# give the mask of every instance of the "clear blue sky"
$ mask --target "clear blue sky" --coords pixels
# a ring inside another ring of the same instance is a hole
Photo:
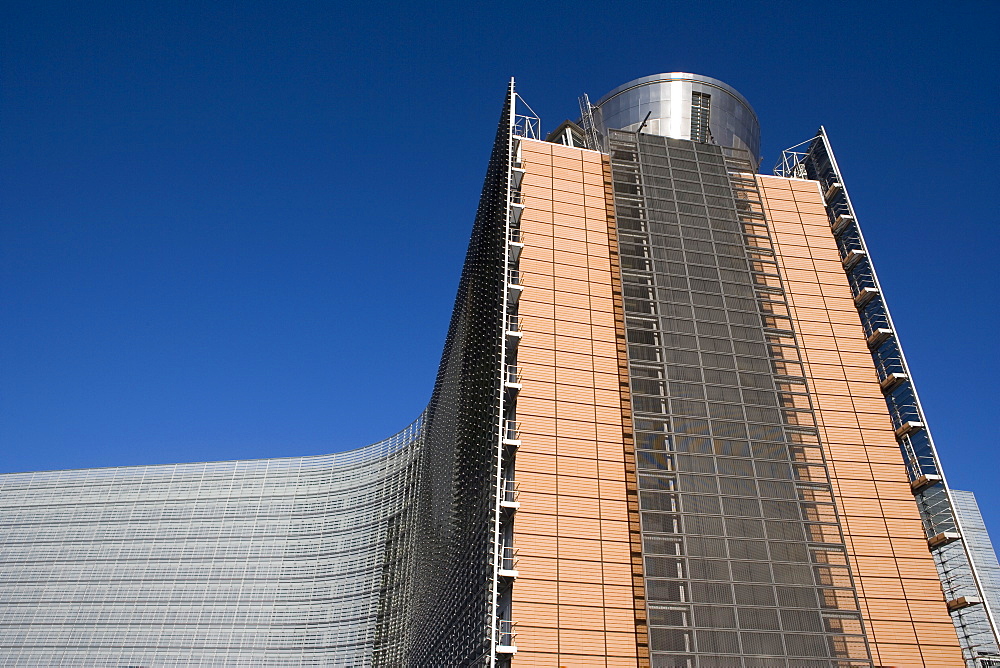
[[[740,90],[755,107],[763,127],[765,166],[825,123],[847,178],[953,485],[976,490],[995,535],[1000,528],[997,435],[998,388],[997,225],[997,4],[989,3],[620,2],[616,3],[47,2],[41,0],[6,5],[0,59],[0,472],[327,453],[375,441],[401,428],[420,412],[430,393],[507,78],[512,75],[548,130],[577,112],[576,97],[586,91],[593,99],[631,78],[664,71],[692,71],[722,79]]]

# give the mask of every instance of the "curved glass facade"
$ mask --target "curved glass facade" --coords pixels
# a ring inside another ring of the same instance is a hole
[[[29,473],[0,476],[0,560],[4,565],[0,587],[0,663],[6,666],[158,666],[351,665],[372,665],[373,656],[399,653],[392,640],[400,636],[406,609],[383,605],[393,559],[392,545],[406,541],[424,422],[422,417],[394,437],[361,449],[327,456]]]

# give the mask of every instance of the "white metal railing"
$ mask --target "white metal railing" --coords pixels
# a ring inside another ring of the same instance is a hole
[[[531,139],[539,139],[540,131],[540,118],[519,114],[515,116],[515,124],[513,130],[515,135]]]
[[[520,424],[518,421],[511,419],[506,419],[504,422],[504,433],[503,437],[505,441],[520,441]]]
[[[501,646],[510,647],[514,645],[516,634],[516,623],[508,619],[497,619],[497,644]]]
[[[505,369],[504,379],[506,384],[520,384],[521,380],[521,370],[519,365],[512,364],[508,364]]]
[[[519,488],[516,480],[508,479],[501,479],[501,501],[506,502],[516,502],[519,494]]]
[[[498,552],[499,566],[500,570],[512,571],[516,570],[517,560],[517,551],[515,547],[506,545],[500,545]]]

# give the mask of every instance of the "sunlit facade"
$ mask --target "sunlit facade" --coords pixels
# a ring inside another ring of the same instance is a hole
[[[774,176],[758,174],[759,122],[747,99],[722,81],[687,73],[646,76],[618,87],[549,133],[509,84],[434,391],[421,419],[382,444],[325,457],[0,475],[0,665],[403,666],[753,668],[989,667],[997,653],[994,619],[984,599],[994,576],[962,493],[949,490],[826,131],[785,152]]]
[[[391,607],[392,589],[383,594],[384,578],[399,562],[390,545],[406,542],[405,519],[412,510],[416,457],[422,439],[421,421],[398,435],[368,448],[330,456],[13,474],[0,477],[0,551],[3,567],[0,588],[0,665],[47,666],[289,666],[330,665],[331,650],[342,665],[369,665],[374,655],[393,656],[402,610]]]

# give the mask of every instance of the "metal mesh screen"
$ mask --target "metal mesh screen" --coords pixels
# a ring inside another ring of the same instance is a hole
[[[796,342],[751,164],[745,157],[715,145],[612,130],[609,139],[618,226],[634,420],[652,660],[654,666],[799,666],[805,661],[824,666],[870,665],[843,542]],[[831,631],[819,622],[832,611],[857,621],[857,636]]]
[[[426,441],[418,503],[417,539],[414,548],[415,585],[408,642],[408,665],[483,665],[491,656],[493,561],[496,547],[494,533],[496,505],[495,485],[498,476],[496,450],[499,439],[501,382],[503,366],[502,336],[504,321],[506,222],[510,157],[509,97],[502,113],[468,250],[436,385],[427,413]]]

